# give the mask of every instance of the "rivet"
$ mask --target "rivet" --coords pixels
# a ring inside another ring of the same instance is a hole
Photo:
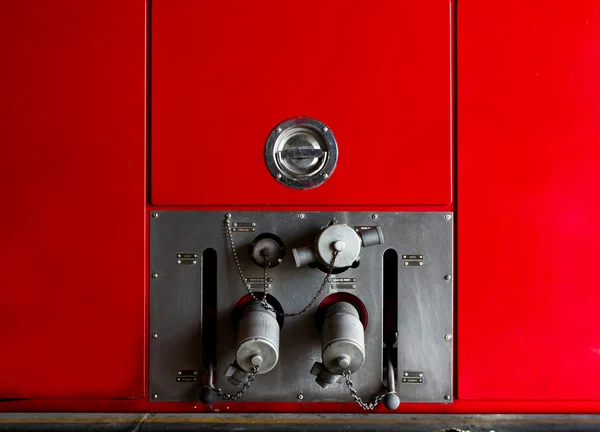
[[[273,286],[270,284],[269,283],[267,287],[270,288]]]
[[[451,279],[451,275],[445,275],[444,278],[446,280],[450,280]]]
[[[404,263],[405,266],[408,266],[409,264],[406,260]]]
[[[153,214],[152,212],[152,217],[154,218],[158,218],[159,214],[155,212]]]
[[[405,371],[404,376],[407,377],[408,375],[407,371],[406,373]]]
[[[301,213],[299,215],[298,213],[298,218],[303,219],[305,218],[305,214]]]
[[[182,375],[182,372],[180,371],[178,371],[178,375]]]
[[[322,126],[322,131],[324,132],[328,132],[328,128],[324,126],[323,128]]]
[[[256,227],[256,223],[252,223],[252,227]]]
[[[279,172],[276,176],[277,179],[281,179],[282,178],[282,174],[280,173]]]
[[[378,214],[373,214],[372,213],[371,218],[375,220],[378,219],[379,215],[378,217]]]
[[[328,178],[329,176],[329,174],[328,173],[324,173],[323,176],[324,178]]]
[[[446,400],[450,400],[451,399],[450,395],[445,395],[444,398]]]
[[[177,378],[176,381],[179,382],[181,381],[181,378]]]
[[[352,288],[355,289],[356,287],[356,285],[352,285]]]
[[[192,261],[193,264],[197,264],[197,261],[193,260],[195,261]]]
[[[419,373],[419,377],[423,377],[423,373]]]
[[[193,375],[197,375],[198,372],[197,371],[193,371]]]
[[[152,273],[152,278],[158,278],[159,274],[158,276],[158,273]]]
[[[152,336],[153,339],[157,339],[158,338],[158,334],[157,333],[153,333]]]
[[[302,394],[299,394],[298,397],[299,400],[303,400],[304,398]]]
[[[181,260],[177,260],[177,264],[181,264]]]
[[[449,220],[453,217],[449,214],[447,214],[444,216],[445,220]]]
[[[154,394],[152,395],[153,399],[157,399],[158,397],[158,395],[156,394]]]
[[[278,133],[282,132],[282,128],[281,127],[277,127],[276,130]]]
[[[419,263],[419,266],[423,266],[424,264],[421,260]]]
[[[229,214],[226,214],[226,218],[228,219],[231,218],[231,214],[227,213]]]
[[[450,340],[452,336],[450,334],[446,334],[448,335],[445,335],[445,340]]]

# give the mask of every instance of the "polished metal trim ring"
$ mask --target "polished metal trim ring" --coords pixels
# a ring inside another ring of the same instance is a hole
[[[265,146],[265,162],[272,176],[278,181],[288,187],[302,190],[315,188],[330,178],[337,164],[338,154],[337,142],[331,130],[325,124],[318,120],[306,117],[296,117],[279,123],[271,132]]]

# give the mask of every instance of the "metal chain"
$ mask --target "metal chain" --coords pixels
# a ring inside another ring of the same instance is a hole
[[[346,384],[355,402],[364,410],[374,410],[377,405],[385,398],[385,394],[377,395],[372,397],[373,402],[366,403],[358,396],[357,392],[354,388],[354,384],[350,377],[351,371],[348,369],[343,372],[343,375],[346,380]]]
[[[250,387],[256,376],[259,370],[259,366],[253,366],[250,374],[247,378],[242,385],[242,388],[238,392],[233,395],[231,394],[225,393],[219,388],[213,388],[217,396],[222,398],[224,400],[235,401],[241,398],[244,394]]]
[[[264,287],[262,300],[258,298],[251,289],[251,285],[247,283],[247,279],[244,275],[241,266],[237,253],[233,237],[231,226],[231,214],[226,214],[225,225],[235,263],[240,277],[247,291],[255,301],[259,302],[264,308],[282,317],[290,317],[297,316],[302,314],[312,307],[323,291],[333,271],[338,252],[334,250],[330,264],[327,272],[320,287],[307,305],[301,310],[299,312],[286,314],[275,310],[267,301],[266,297],[268,293],[267,273],[267,269],[270,265],[270,262],[266,256],[264,257],[265,261],[265,266],[263,270],[264,278]]]

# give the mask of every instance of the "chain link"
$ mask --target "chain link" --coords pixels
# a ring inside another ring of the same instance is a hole
[[[320,287],[307,305],[301,310],[295,313],[282,313],[274,309],[267,301],[268,288],[267,271],[270,265],[270,262],[267,256],[264,256],[265,264],[263,271],[264,279],[264,287],[262,299],[259,299],[251,289],[251,285],[247,282],[247,278],[244,276],[238,256],[233,238],[233,235],[231,227],[231,214],[226,214],[225,225],[236,267],[240,277],[247,291],[255,301],[259,302],[264,308],[282,317],[291,317],[301,315],[313,306],[322,293],[333,271],[338,252],[334,250],[327,272]]]
[[[348,369],[343,372],[343,375],[346,381],[346,384],[355,402],[364,410],[374,410],[377,405],[385,398],[385,394],[377,395],[372,398],[373,402],[365,402],[358,396],[357,392],[354,388],[354,384],[350,377],[351,371]]]
[[[241,389],[236,393],[232,395],[224,392],[219,388],[214,388],[216,395],[224,400],[235,401],[241,398],[244,394],[250,387],[256,376],[259,370],[259,366],[253,366],[250,374],[243,384]]]

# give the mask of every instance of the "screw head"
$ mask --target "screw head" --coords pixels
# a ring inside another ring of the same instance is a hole
[[[157,333],[153,333],[152,336],[153,339],[157,339],[158,338],[158,334]]]
[[[298,397],[299,400],[303,400],[304,398],[305,397],[301,394],[299,394]]]
[[[197,371],[193,371],[193,375],[197,375],[199,373]]]
[[[419,373],[419,377],[423,377],[423,373]]]
[[[276,130],[278,133],[282,132],[282,128],[281,127],[277,127]]]
[[[252,225],[251,223],[252,227],[256,227],[256,223],[252,223]]]
[[[159,214],[155,212],[153,214],[152,212],[152,217],[154,218],[158,218]]]
[[[404,376],[407,377],[408,375],[407,371],[406,373],[405,371]]]
[[[282,178],[282,174],[280,173],[279,172],[276,176],[277,179],[281,179]]]
[[[451,280],[451,275],[445,275],[444,278],[446,280]]]
[[[352,288],[355,289],[356,287],[356,285],[352,285]]]
[[[447,214],[444,216],[445,220],[450,220],[452,217],[452,215],[448,214]]]
[[[328,178],[329,176],[329,174],[327,173],[323,173],[323,178]]]
[[[409,263],[405,261],[404,264],[406,266],[410,265],[409,264]]]
[[[232,215],[228,213],[228,214],[225,215],[227,219],[231,218]]]
[[[158,397],[158,395],[157,394],[153,394],[152,397],[153,399],[157,399]]]
[[[177,260],[177,264],[181,264],[183,262],[181,260]]]
[[[322,131],[324,132],[328,132],[328,128],[324,126],[323,128],[322,126]]]
[[[158,273],[152,273],[152,278],[158,278],[159,274],[158,276]]]
[[[178,371],[178,375],[182,375],[182,372],[180,371]]]
[[[197,261],[193,260],[195,261],[192,261],[193,264],[197,264]]]
[[[453,337],[449,334],[445,335],[445,340],[449,340]]]
[[[301,213],[299,215],[298,213],[298,218],[303,219],[305,218],[305,214]]]
[[[450,400],[451,399],[450,395],[445,395],[444,398],[446,400]]]
[[[375,220],[379,218],[379,215],[377,214],[373,214],[372,213],[371,218]]]
[[[424,264],[421,260],[419,263],[419,266],[423,266]]]

